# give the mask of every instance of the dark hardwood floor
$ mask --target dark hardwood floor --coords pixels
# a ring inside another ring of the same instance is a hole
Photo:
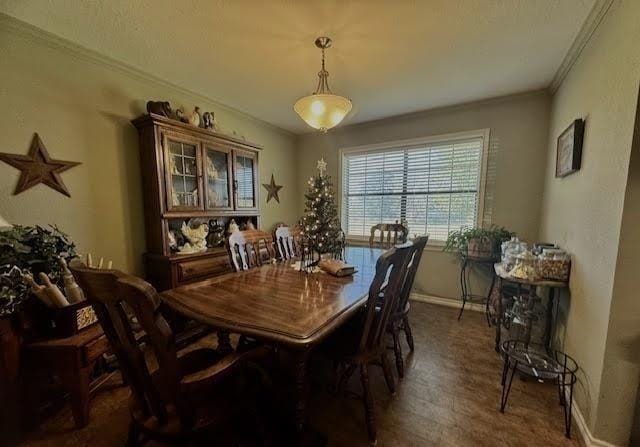
[[[381,370],[374,367],[371,374],[378,420],[378,446],[578,446],[578,433],[574,423],[574,440],[564,439],[562,409],[558,404],[556,387],[515,378],[506,414],[499,413],[501,360],[493,350],[493,330],[487,327],[484,314],[468,311],[458,323],[456,309],[414,302],[411,319],[416,346],[416,354],[407,357],[405,379],[400,382],[395,397],[388,393]],[[66,408],[42,424],[38,430],[28,435],[21,446],[26,447],[59,446],[123,446],[126,438],[129,417],[126,403],[128,388],[118,387],[97,393],[92,400],[90,424],[83,430],[74,430],[70,409]],[[354,398],[337,397],[326,391],[322,375],[314,373],[308,406],[310,422],[313,428],[328,435],[330,446],[368,446],[362,404]],[[348,389],[360,393],[356,374],[348,385]]]

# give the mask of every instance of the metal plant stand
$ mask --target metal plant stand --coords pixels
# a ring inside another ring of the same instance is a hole
[[[457,319],[460,320],[464,311],[467,302],[485,304],[485,312],[488,325],[491,326],[491,319],[489,308],[489,300],[495,285],[496,277],[491,271],[491,284],[487,295],[482,295],[474,294],[470,291],[469,280],[469,275],[473,265],[486,266],[492,269],[494,264],[499,260],[494,257],[482,257],[472,256],[463,252],[461,262],[460,281],[462,305]]]
[[[570,439],[571,431],[571,425],[573,394],[573,389],[576,382],[576,373],[578,366],[574,359],[565,353],[557,350],[549,355],[545,346],[540,344],[533,344],[518,340],[506,340],[501,346],[504,363],[501,382],[502,386],[501,403],[500,410],[503,414],[506,407],[514,376],[516,372],[532,377],[541,382],[556,382],[558,389],[559,404],[563,407],[565,430],[565,436]]]

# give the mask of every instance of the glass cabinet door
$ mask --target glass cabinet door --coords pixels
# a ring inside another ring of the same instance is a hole
[[[167,173],[167,198],[169,210],[185,210],[202,209],[202,198],[200,180],[201,177],[198,148],[198,143],[169,136],[166,135],[164,144],[166,157],[168,162]]]
[[[205,145],[204,152],[205,194],[205,205],[206,209],[232,209],[231,180],[231,155],[229,150],[222,148]]]
[[[234,154],[234,173],[235,205],[236,209],[257,209],[257,172],[256,157],[254,153],[236,151]]]

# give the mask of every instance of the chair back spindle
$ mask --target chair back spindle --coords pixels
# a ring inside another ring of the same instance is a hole
[[[408,233],[407,227],[397,221],[394,223],[385,223],[377,224],[371,227],[369,242],[370,247],[389,248],[395,245],[404,243],[407,241]]]
[[[397,312],[403,312],[407,305],[421,258],[429,236],[421,236],[413,240],[413,249],[408,262],[406,275],[400,291],[400,295],[397,307]]]
[[[375,276],[370,286],[367,304],[367,311],[359,348],[359,352],[377,352],[383,348],[384,336],[390,315],[395,310],[399,297],[399,293],[407,273],[406,269],[411,253],[415,250],[411,241],[397,246],[382,254],[377,262]],[[375,306],[380,301],[380,307]]]
[[[271,234],[258,230],[248,230],[233,232],[227,239],[227,247],[232,265],[236,271],[248,270],[271,262],[276,258],[275,253],[273,237]]]
[[[275,230],[274,237],[278,253],[281,260],[290,260],[300,256],[300,248],[298,240],[296,240],[296,232],[290,228],[285,226],[280,226]]]

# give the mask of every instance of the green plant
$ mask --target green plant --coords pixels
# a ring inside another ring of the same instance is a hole
[[[442,251],[462,253],[466,252],[470,240],[475,239],[483,241],[491,242],[494,251],[498,251],[499,247],[502,242],[511,238],[515,233],[508,231],[503,227],[499,227],[492,225],[489,229],[479,228],[475,228],[465,227],[450,233]]]
[[[36,276],[41,272],[47,273],[52,282],[62,286],[61,274],[59,259],[62,258],[68,261],[76,256],[75,245],[64,232],[53,226],[47,228],[39,226],[16,226],[0,231],[0,315],[9,315],[15,312],[29,295],[27,287],[23,284],[21,274],[30,273]]]

